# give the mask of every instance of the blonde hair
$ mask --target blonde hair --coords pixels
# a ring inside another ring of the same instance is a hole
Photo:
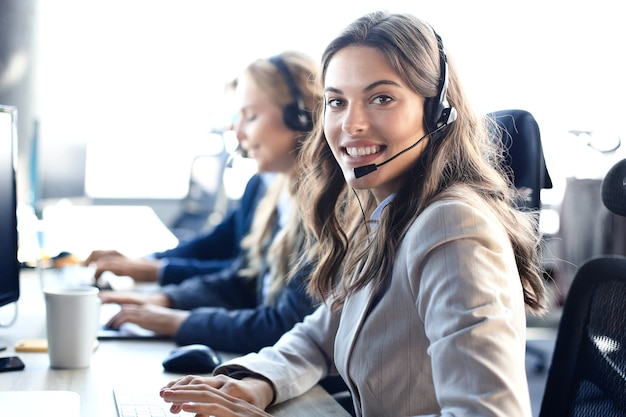
[[[289,279],[293,274],[304,245],[302,220],[295,201],[297,183],[296,166],[290,172],[277,174],[277,178],[271,184],[256,209],[250,232],[242,241],[242,247],[246,254],[245,268],[241,270],[241,274],[255,279],[267,264],[271,278],[269,295],[270,299]],[[280,54],[288,69],[301,95],[306,109],[313,110],[321,100],[321,93],[315,81],[318,75],[318,63],[307,55],[297,51],[287,51]],[[258,59],[246,67],[243,73],[255,83],[273,103],[283,108],[293,101],[284,77],[275,65],[267,59]],[[281,198],[287,198],[292,208],[292,212],[287,225],[276,235],[274,228],[278,220],[278,209]],[[298,154],[309,132],[293,132],[299,138],[293,151]],[[314,122],[317,116],[313,113]]]

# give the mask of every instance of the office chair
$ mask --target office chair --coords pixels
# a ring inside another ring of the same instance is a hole
[[[497,136],[502,140],[505,149],[504,162],[508,175],[515,186],[520,192],[521,197],[517,203],[521,209],[535,211],[538,215],[541,204],[540,193],[542,189],[552,188],[552,182],[546,167],[542,146],[539,126],[532,114],[525,110],[513,109],[492,112],[488,116],[495,121],[498,132]],[[534,369],[538,372],[543,372],[547,367],[548,358],[543,350],[527,345],[525,350],[536,358]]]
[[[532,114],[524,110],[513,109],[497,111],[489,114],[503,132],[500,136],[506,150],[505,159],[505,165],[510,168],[508,173],[516,188],[521,191],[525,198],[519,203],[522,208],[533,210],[538,210],[541,206],[540,193],[542,189],[552,188],[552,182],[546,167],[542,146],[539,126]]]
[[[626,217],[626,159],[623,159],[611,167],[604,178],[601,187],[601,195],[603,203],[607,209],[617,215]]]
[[[558,330],[552,361],[548,374],[539,417],[571,417],[575,416],[626,417],[626,256],[606,255],[589,259],[577,270],[566,300]],[[626,158],[613,166],[604,178],[602,185],[602,201],[609,210],[621,216],[626,216]]]
[[[170,229],[180,241],[192,238],[198,233],[206,229],[209,216],[215,211],[222,189],[223,174],[228,157],[228,153],[224,151],[215,155],[200,155],[195,157],[191,164],[188,193],[182,201],[180,212],[171,224]]]
[[[549,369],[539,417],[571,417],[575,416],[622,417],[626,415],[626,258],[614,255],[593,258],[585,262],[577,271],[564,305],[551,364]]]

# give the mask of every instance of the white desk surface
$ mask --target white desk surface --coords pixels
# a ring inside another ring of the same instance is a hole
[[[180,375],[163,372],[161,362],[176,345],[170,341],[105,340],[100,342],[89,368],[77,370],[51,370],[47,353],[15,352],[14,347],[19,340],[45,338],[45,305],[37,273],[33,270],[21,270],[21,295],[17,305],[17,321],[9,328],[0,328],[0,341],[8,346],[7,350],[0,352],[0,357],[18,355],[26,365],[22,371],[0,373],[0,391],[33,391],[64,390],[76,392],[81,396],[81,417],[117,416],[113,395],[113,386],[127,386],[157,393],[159,388]],[[43,226],[47,241],[43,243],[49,252],[65,250],[85,258],[93,249],[116,249],[129,256],[139,256],[176,246],[178,241],[148,206],[50,206],[44,213]],[[299,398],[274,407],[269,410],[272,415],[288,417],[309,416],[348,416],[347,412],[324,390],[318,386]],[[14,304],[0,308],[0,323],[7,323],[12,319]],[[43,276],[47,285],[50,275],[47,271]]]
[[[172,341],[125,341],[111,340],[101,341],[93,356],[90,368],[75,370],[60,370],[50,369],[47,353],[37,353],[15,352],[13,347],[19,340],[45,337],[45,310],[44,299],[39,287],[38,275],[32,270],[23,270],[21,276],[21,296],[18,302],[18,317],[16,323],[8,328],[0,328],[0,339],[8,345],[8,349],[0,353],[0,356],[18,355],[25,364],[25,369],[21,371],[0,373],[0,391],[8,391],[67,390],[77,392],[81,398],[81,417],[116,416],[113,394],[113,386],[128,386],[152,389],[156,392],[166,383],[180,376],[164,372],[160,362],[176,346]],[[348,416],[347,412],[323,389],[319,385],[302,396],[267,410],[274,416],[294,417],[303,416]],[[12,307],[7,305],[0,310],[4,322]]]

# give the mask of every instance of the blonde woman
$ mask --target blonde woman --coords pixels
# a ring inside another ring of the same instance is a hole
[[[297,181],[296,163],[301,147],[313,125],[313,108],[321,102],[321,95],[312,82],[317,75],[318,64],[307,55],[293,50],[267,59],[259,59],[250,64],[237,79],[235,93],[239,111],[236,129],[238,140],[249,156],[257,161],[259,173],[274,173],[275,177],[256,209],[250,232],[242,241],[243,254],[233,266],[219,273],[188,278],[179,284],[163,286],[158,293],[148,294],[136,292],[101,292],[102,302],[122,304],[122,310],[108,322],[111,328],[118,328],[128,322],[137,324],[158,334],[172,337],[180,345],[198,343],[208,345],[220,350],[246,353],[274,343],[280,336],[314,309],[316,302],[306,293],[306,283],[310,269],[306,264],[295,270],[296,263],[302,252],[304,242],[300,212],[294,209]]]

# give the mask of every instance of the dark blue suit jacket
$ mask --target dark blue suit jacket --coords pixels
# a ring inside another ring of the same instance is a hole
[[[213,273],[221,270],[230,267],[233,261],[240,253],[240,244],[243,237],[249,232],[256,207],[259,201],[265,193],[267,187],[260,175],[255,175],[249,180],[243,195],[236,208],[230,211],[224,220],[210,232],[169,250],[153,254],[153,258],[166,260],[165,265],[161,273],[160,281],[162,285],[178,283],[189,277]]]
[[[307,315],[314,311],[316,304],[307,294],[306,287],[311,268],[307,266],[300,269],[284,287],[277,292],[272,300],[262,300],[262,278],[243,277],[238,274],[237,265],[229,269],[212,275],[192,277],[177,285],[170,285],[162,288],[163,292],[171,298],[173,308],[191,310],[191,315],[185,320],[175,336],[176,344],[183,345],[198,343],[208,345],[218,350],[236,353],[248,353],[273,344],[286,332]]]

